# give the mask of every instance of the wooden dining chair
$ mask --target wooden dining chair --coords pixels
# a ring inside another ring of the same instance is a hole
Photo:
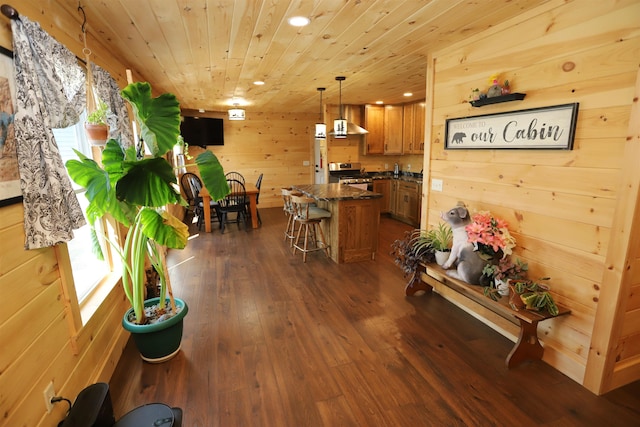
[[[233,179],[238,181],[245,185],[246,182],[244,176],[238,172],[234,171],[232,171],[225,174],[226,179],[229,180]]]
[[[224,233],[225,227],[229,219],[229,213],[236,213],[235,221],[240,229],[240,223],[245,222],[245,230],[247,229],[246,222],[247,218],[246,203],[247,199],[245,186],[241,181],[234,179],[228,179],[227,182],[229,184],[230,192],[225,198],[219,201],[218,211],[220,214],[220,225],[221,233]]]
[[[188,201],[193,207],[193,214],[196,219],[197,217],[197,223],[198,229],[201,229],[204,217],[204,209],[203,200],[199,193],[203,186],[202,182],[199,177],[195,174],[188,172],[181,176],[180,181]],[[220,222],[220,215],[218,211],[219,204],[212,200],[209,203],[212,214],[211,215],[211,222]],[[188,200],[192,198],[192,202]]]
[[[196,201],[197,194],[194,193],[192,182],[194,179],[199,181],[199,177],[195,174],[190,172],[185,172],[180,178],[180,185],[183,193],[188,204],[188,206],[185,210],[185,215],[182,221],[185,221],[191,213],[194,217],[198,216],[198,209]]]

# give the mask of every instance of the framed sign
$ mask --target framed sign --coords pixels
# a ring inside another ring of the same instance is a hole
[[[13,122],[15,107],[15,87],[13,67],[13,55],[11,51],[0,46],[0,206],[3,206],[22,201],[22,196],[18,171],[18,164]]]
[[[446,119],[445,140],[445,149],[550,149],[571,150],[573,146],[578,109],[578,103],[507,112],[460,118]]]

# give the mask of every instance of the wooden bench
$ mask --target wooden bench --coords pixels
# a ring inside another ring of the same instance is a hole
[[[475,286],[448,276],[443,268],[435,264],[421,264],[419,274],[421,280],[410,282],[405,289],[405,295],[412,296],[419,291],[432,291],[433,287],[441,284],[461,294],[515,324],[520,326],[520,333],[517,341],[506,359],[506,364],[508,368],[514,367],[527,360],[542,360],[544,349],[538,340],[537,331],[538,322],[554,317],[546,312],[537,312],[525,309],[519,310],[512,309],[508,303],[508,296],[495,301],[484,295],[482,286]],[[570,310],[558,304],[559,316],[569,314]]]

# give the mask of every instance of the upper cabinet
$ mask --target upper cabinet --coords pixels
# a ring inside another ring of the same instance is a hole
[[[384,154],[402,154],[403,142],[403,105],[385,105],[384,122]]]
[[[425,102],[415,102],[417,103],[404,104],[403,108],[404,112],[403,117],[403,154],[416,154],[424,152],[425,124]]]
[[[369,133],[365,136],[364,154],[382,154],[395,155],[424,153],[425,140],[425,102],[422,101],[408,104],[390,105],[381,106],[377,105],[365,105],[365,127]]]
[[[385,115],[385,111],[383,106],[375,105],[365,105],[365,129],[369,132],[365,136],[365,141],[364,150],[365,154],[384,154],[384,143],[385,133],[384,129]]]

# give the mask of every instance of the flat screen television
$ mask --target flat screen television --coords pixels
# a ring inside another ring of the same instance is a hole
[[[202,147],[218,145],[224,145],[223,118],[193,117],[184,116],[180,128],[181,134],[187,144],[191,146],[198,146]]]

